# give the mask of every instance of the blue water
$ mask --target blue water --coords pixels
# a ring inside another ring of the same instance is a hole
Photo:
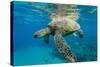
[[[14,30],[13,28],[14,47],[14,65],[26,65],[43,64],[49,64],[64,63],[68,63],[59,53],[56,48],[54,41],[53,36],[50,36],[50,43],[48,44],[45,43],[43,39],[44,38],[40,38],[34,39],[33,37],[33,33],[41,29],[46,27],[47,25],[51,20],[46,11],[44,10],[39,9],[32,7],[32,5],[30,3],[26,2],[14,2],[13,15],[13,22]],[[96,11],[93,12],[96,8],[96,6],[84,6],[80,5],[77,7],[81,10],[80,13],[80,17],[78,21],[77,21],[80,25],[82,29],[84,32],[84,36],[81,40],[78,36],[76,37],[75,37],[72,35],[70,35],[66,37],[64,37],[68,43],[72,50],[75,54],[78,62],[89,61],[96,61],[97,59],[97,20]],[[34,5],[39,6],[39,5],[44,6],[49,5],[45,3],[33,3]],[[93,11],[92,12],[91,14],[89,11]]]

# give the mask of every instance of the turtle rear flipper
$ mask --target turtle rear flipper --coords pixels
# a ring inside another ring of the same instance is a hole
[[[49,42],[49,34],[48,34],[44,36],[44,41],[47,45]]]
[[[43,29],[42,29],[34,33],[33,37],[36,38],[44,36],[50,33],[50,32],[49,28],[45,28]]]
[[[56,46],[59,52],[63,55],[65,59],[70,61],[71,62],[76,62],[76,58],[74,54],[72,52],[70,48],[62,36],[60,31],[57,30],[55,33],[54,39],[56,44]]]

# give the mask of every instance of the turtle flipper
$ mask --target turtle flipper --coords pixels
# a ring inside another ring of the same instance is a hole
[[[82,29],[79,29],[77,32],[80,38],[84,38],[83,37],[84,34]]]
[[[50,33],[50,32],[49,28],[45,28],[43,29],[42,29],[34,33],[33,37],[35,38],[44,36]]]
[[[71,62],[76,62],[76,58],[74,54],[72,52],[70,48],[62,36],[60,31],[57,30],[55,33],[54,39],[58,50],[64,57],[66,59],[70,61]]]
[[[48,34],[44,36],[44,40],[47,45],[49,42],[49,34]]]

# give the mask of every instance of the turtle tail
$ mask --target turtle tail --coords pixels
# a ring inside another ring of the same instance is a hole
[[[33,37],[36,38],[44,36],[50,33],[50,32],[49,28],[45,28],[43,29],[42,29],[34,33]]]
[[[64,39],[61,34],[61,32],[57,31],[56,31],[54,39],[55,39],[56,46],[58,50],[60,53],[61,54],[63,55],[65,59],[70,61],[71,62],[76,62],[76,57],[72,52],[70,48]]]

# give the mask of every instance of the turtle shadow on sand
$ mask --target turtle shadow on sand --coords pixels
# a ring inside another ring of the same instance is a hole
[[[61,4],[57,5],[57,8],[55,13],[49,13],[49,15],[52,20],[48,25],[47,27],[38,31],[34,33],[33,37],[36,38],[40,37],[44,37],[45,44],[46,42],[48,45],[49,41],[49,36],[52,35],[54,37],[55,45],[58,51],[65,59],[70,61],[71,62],[75,62],[77,61],[77,57],[76,56],[71,50],[71,49],[68,44],[63,37],[66,36],[73,34],[76,36],[77,35],[79,35],[80,38],[84,37],[83,36],[83,32],[80,26],[76,21],[78,20],[79,16],[79,12],[77,10],[77,6],[75,5],[68,5]],[[68,14],[65,14],[66,13]]]

